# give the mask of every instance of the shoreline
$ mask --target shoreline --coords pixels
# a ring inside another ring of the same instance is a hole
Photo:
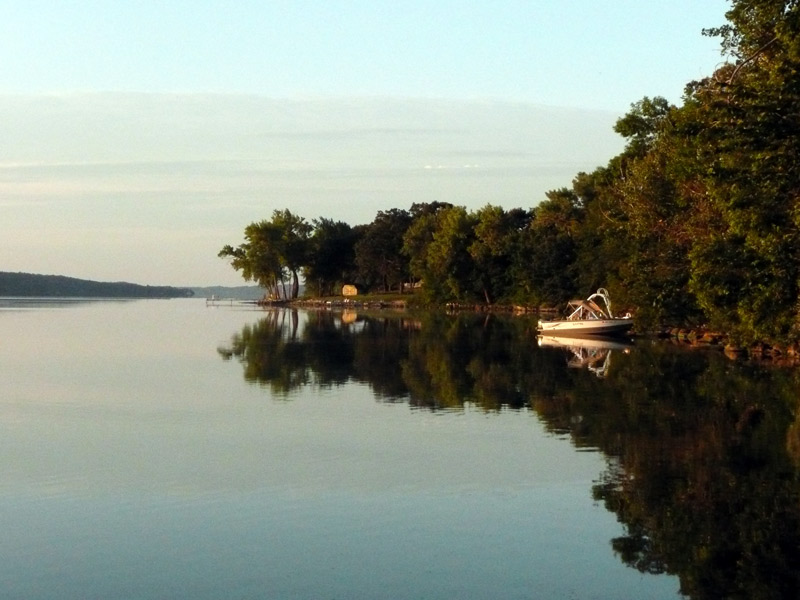
[[[652,337],[690,347],[704,348],[718,348],[731,360],[751,360],[761,363],[789,366],[800,366],[800,344],[784,345],[759,342],[746,346],[740,346],[732,343],[726,334],[721,333],[702,328],[662,327],[652,331],[634,333],[632,337]],[[357,299],[346,297],[331,297],[327,298],[305,298],[283,301],[258,301],[259,306],[290,306],[314,309],[379,309],[406,310],[410,308],[408,300],[395,298],[383,300],[376,298]],[[471,312],[533,315],[556,313],[557,309],[524,305],[495,305],[448,303],[442,309],[448,312],[471,311]]]

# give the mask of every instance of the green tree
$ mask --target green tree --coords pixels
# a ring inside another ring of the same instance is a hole
[[[273,212],[272,223],[281,233],[278,250],[285,267],[291,275],[292,281],[291,299],[297,298],[299,291],[299,273],[302,267],[306,265],[309,257],[309,238],[313,227],[302,217],[293,214],[287,208],[282,211],[277,210]]]
[[[271,296],[278,297],[280,293],[278,285],[283,282],[283,264],[279,251],[280,230],[272,223],[267,221],[261,221],[249,224],[244,231],[245,242],[236,247],[225,245],[217,255],[222,258],[229,258],[234,269],[241,272],[245,281],[253,281],[267,290]]]
[[[640,157],[647,153],[659,136],[662,127],[669,114],[671,107],[664,97],[645,98],[631,105],[631,110],[624,116],[617,120],[614,130],[628,140],[624,155],[631,157]]]
[[[618,180],[619,156],[611,161],[607,167],[599,167],[591,173],[579,173],[573,180],[572,189],[583,214],[577,237],[576,278],[577,290],[592,291],[604,286],[612,291],[616,305],[630,305],[627,283],[630,269],[628,258],[633,254],[633,248],[626,229],[626,220],[620,209],[620,202],[614,186]]]
[[[304,274],[307,288],[313,290],[319,295],[333,295],[343,284],[355,281],[355,246],[359,238],[359,231],[344,222],[323,218],[313,220],[313,232],[309,241],[310,247]]]
[[[435,285],[427,267],[427,252],[429,244],[433,241],[434,234],[438,227],[438,214],[443,210],[452,208],[453,204],[434,202],[432,203],[417,203],[413,204],[410,211],[412,220],[403,237],[402,253],[408,260],[410,278],[417,282],[427,282],[427,289],[423,295],[433,290]]]
[[[355,245],[356,263],[360,280],[369,288],[380,285],[385,293],[395,288],[402,293],[404,283],[408,277],[407,262],[402,255],[403,237],[411,222],[411,216],[407,211],[400,209],[392,209],[388,211],[379,211],[373,221],[364,230],[362,236]]]
[[[422,295],[429,302],[437,304],[453,301],[461,301],[473,298],[474,284],[474,265],[468,249],[474,238],[474,229],[475,219],[462,206],[450,206],[422,214],[411,224],[404,238],[403,252],[409,259],[411,276],[422,283]]]
[[[512,268],[514,257],[518,251],[521,233],[530,223],[531,213],[518,208],[508,211],[498,206],[487,205],[475,213],[474,241],[469,245],[468,250],[474,263],[475,271],[475,283],[488,306],[502,298],[509,299],[513,294],[514,274]]]
[[[576,267],[578,240],[583,213],[579,199],[573,191],[566,188],[547,192],[547,199],[534,208],[532,221],[522,237],[517,261],[528,265],[527,277],[519,283],[524,287],[526,296],[535,303],[557,306],[576,294]]]
[[[245,228],[245,242],[236,247],[225,245],[218,254],[219,257],[231,259],[231,264],[234,269],[241,272],[245,281],[254,281],[267,289],[275,298],[280,296],[279,283],[285,298],[289,297],[285,288],[285,275],[288,274],[292,280],[291,298],[298,297],[299,283],[298,272],[308,259],[308,240],[312,227],[301,217],[294,215],[288,210],[274,211],[271,220],[252,223]]]
[[[797,159],[800,150],[800,8],[795,1],[735,0],[727,14],[728,24],[706,32],[721,37],[723,50],[735,60],[709,78],[689,86],[685,110],[692,117],[685,127],[693,143],[690,147],[702,171],[705,193],[698,230],[704,235],[697,235],[690,255],[693,269],[691,286],[714,325],[729,331],[744,342],[761,339],[784,341],[800,338],[800,317],[798,303],[800,264],[800,178]]]
[[[665,323],[680,324],[698,318],[699,312],[695,298],[689,287],[691,272],[690,250],[695,240],[693,197],[686,191],[692,189],[692,176],[683,172],[679,148],[682,142],[671,130],[666,130],[653,140],[647,153],[628,162],[625,174],[615,184],[614,193],[624,224],[622,233],[627,251],[620,255],[619,270],[626,283],[628,301],[639,307],[637,319],[640,325],[650,327]]]
[[[444,282],[447,295],[449,300],[464,301],[474,298],[475,284],[475,273],[474,264],[468,250],[474,239],[475,217],[467,212],[464,207],[453,207],[441,211],[442,217],[439,221],[439,226],[428,249],[427,258],[428,266],[432,273]]]

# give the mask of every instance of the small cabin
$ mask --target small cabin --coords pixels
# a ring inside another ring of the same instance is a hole
[[[358,296],[358,288],[354,285],[347,284],[342,287],[342,295],[346,297]]]

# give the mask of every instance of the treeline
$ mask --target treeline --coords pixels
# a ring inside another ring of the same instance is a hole
[[[100,282],[54,275],[46,275],[23,273],[0,272],[0,296],[23,297],[79,297],[96,298],[100,297],[109,298],[159,298],[190,297],[194,294],[190,289],[165,286],[147,286],[124,282]]]
[[[412,204],[411,210],[396,209],[380,211],[370,224],[353,227],[346,223],[323,218],[309,222],[287,210],[275,210],[271,219],[250,224],[245,229],[245,242],[236,247],[227,244],[220,252],[245,279],[257,282],[277,298],[297,298],[301,274],[309,294],[322,296],[338,294],[343,284],[354,284],[365,291],[400,292],[415,288],[425,303],[434,304],[456,301],[479,301],[491,304],[511,301],[544,303],[559,300],[573,292],[569,274],[557,269],[570,266],[564,255],[550,258],[553,242],[547,238],[547,228],[540,228],[546,208],[506,210],[497,206],[487,206],[476,212],[444,202]],[[547,255],[550,264],[530,260],[533,251]]]
[[[428,302],[516,302],[557,305],[573,295],[585,295],[601,285],[610,289],[616,305],[634,309],[639,325],[710,325],[742,343],[757,341],[786,342],[800,339],[800,7],[796,0],[732,0],[725,25],[703,32],[719,38],[728,61],[709,77],[687,84],[682,106],[671,105],[662,98],[642,98],[616,123],[615,130],[628,141],[623,152],[592,173],[578,173],[570,186],[549,192],[535,208],[507,210],[493,205],[474,211],[444,201],[379,212],[371,224],[354,227],[322,218],[309,222],[285,210],[246,228],[244,244],[224,247],[219,255],[232,258],[233,267],[278,295],[295,297],[300,272],[313,294],[332,294],[344,283],[356,283],[368,290],[404,290],[404,283],[419,284],[419,297]],[[284,274],[290,275],[292,292],[285,289]]]

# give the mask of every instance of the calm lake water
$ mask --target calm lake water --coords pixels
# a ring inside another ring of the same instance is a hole
[[[798,373],[730,362],[718,351],[691,351],[641,340],[631,347],[569,349],[554,340],[537,344],[532,320],[480,315],[405,315],[272,311],[241,305],[206,306],[203,300],[68,302],[0,300],[0,590],[9,599],[163,598],[390,599],[589,598],[603,599],[724,598],[796,598],[800,589],[800,435]]]

